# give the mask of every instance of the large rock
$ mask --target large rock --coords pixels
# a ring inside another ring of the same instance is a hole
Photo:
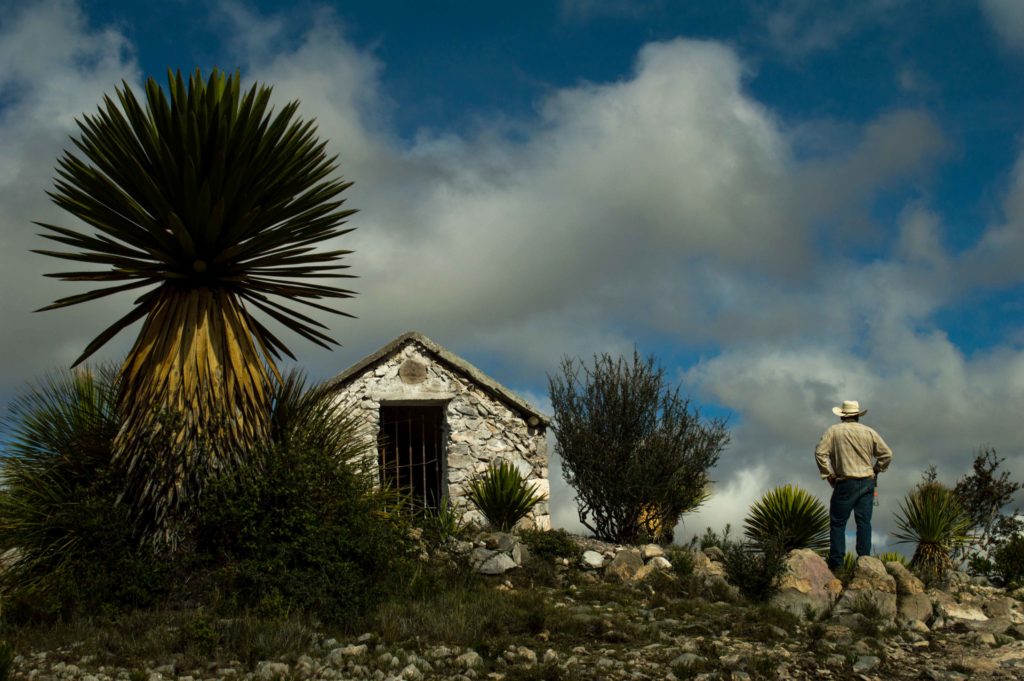
[[[591,569],[599,569],[603,567],[605,560],[602,554],[596,551],[591,550],[583,551],[581,562],[584,567]]]
[[[872,556],[860,556],[857,562],[853,578],[837,603],[835,612],[840,613],[856,612],[873,603],[884,619],[893,620],[897,614],[897,602],[896,583],[893,577],[889,575],[881,561]]]
[[[927,622],[931,617],[933,609],[932,600],[927,596],[923,583],[915,576],[900,562],[891,561],[885,563],[885,569],[895,581],[897,594],[897,619],[904,623],[915,621]]]
[[[515,561],[509,554],[502,552],[498,552],[483,562],[477,569],[480,574],[489,575],[499,575],[518,567]]]
[[[811,549],[796,549],[787,555],[783,574],[776,581],[777,590],[771,599],[772,604],[801,617],[809,608],[818,614],[830,608],[842,591],[841,582],[833,576],[824,559]]]
[[[645,561],[649,561],[654,558],[659,557],[665,557],[665,550],[659,544],[647,544],[641,548],[642,557]]]
[[[632,581],[635,575],[644,565],[640,552],[634,549],[625,549],[618,552],[605,569],[605,574],[606,578],[623,582]]]
[[[693,564],[693,573],[704,578],[715,577],[725,578],[726,573],[724,566],[721,562],[713,561],[703,552],[696,552],[692,554],[694,559]]]

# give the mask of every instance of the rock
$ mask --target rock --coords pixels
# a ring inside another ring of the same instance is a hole
[[[605,569],[605,574],[606,578],[623,582],[628,582],[633,579],[637,571],[644,566],[643,560],[641,557],[640,552],[634,549],[624,549],[619,551]]]
[[[809,607],[816,613],[821,613],[831,607],[842,591],[841,582],[833,576],[824,559],[811,549],[798,549],[792,551],[786,556],[783,575],[777,580],[777,589],[769,601],[775,606],[786,610],[795,615],[803,616]]]
[[[989,618],[1004,617],[1008,617],[1015,620],[1014,615],[1018,615],[1019,604],[1014,599],[1004,596],[995,596],[986,600],[982,605],[982,610]]]
[[[409,681],[420,681],[423,677],[423,673],[413,664],[409,664],[402,669],[398,676],[401,679]]]
[[[515,561],[507,553],[500,552],[493,555],[481,564],[476,570],[481,574],[488,575],[495,575],[502,574],[514,568],[518,567]]]
[[[924,584],[901,563],[894,561],[886,562],[884,566],[889,575],[893,577],[896,584],[897,600],[897,619],[901,622],[906,622],[914,620],[927,621],[931,617],[933,608],[931,600],[925,592]]]
[[[875,669],[879,666],[881,661],[878,657],[871,655],[862,655],[857,658],[852,667],[852,671],[856,673],[862,673],[869,672]]]
[[[654,567],[655,569],[665,571],[674,569],[672,563],[666,558],[662,556],[654,556],[648,563],[648,565]]]
[[[897,614],[897,604],[896,583],[893,577],[889,575],[881,561],[871,556],[860,556],[858,560],[853,578],[835,606],[837,613],[855,612],[873,605],[884,619],[893,620]]]
[[[697,552],[693,554],[694,560],[693,570],[696,575],[706,578],[711,577],[725,577],[725,570],[724,565],[720,562],[713,561],[703,552]]]
[[[584,567],[590,569],[601,569],[604,565],[604,558],[602,554],[592,550],[583,551],[581,562]]]
[[[659,544],[646,544],[641,549],[641,555],[645,562],[657,557],[664,557],[665,555],[664,549]]]
[[[653,574],[659,570],[653,565],[649,563],[650,564],[642,565],[633,575],[630,581],[639,582],[643,582]]]
[[[559,658],[558,653],[554,650],[549,648],[545,652],[542,658],[543,663],[547,664],[551,664],[557,662]]]
[[[481,666],[483,662],[482,657],[475,651],[471,650],[459,656],[454,660],[457,666],[467,669],[472,669]]]
[[[703,554],[709,559],[714,562],[722,563],[725,559],[724,553],[721,548],[714,546],[710,546],[710,547],[703,549]]]
[[[256,677],[262,681],[273,681],[287,678],[291,670],[287,663],[265,661],[258,664],[255,673]]]
[[[515,546],[519,543],[516,537],[511,534],[503,532],[493,532],[482,537],[486,547],[490,549],[507,552],[511,553]]]
[[[959,603],[955,602],[944,602],[936,605],[936,613],[946,620],[975,621],[985,621],[989,619],[984,613],[982,609],[979,605],[971,603]]]

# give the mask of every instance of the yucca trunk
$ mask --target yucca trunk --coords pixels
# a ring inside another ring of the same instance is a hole
[[[277,368],[254,334],[256,323],[235,295],[218,288],[180,288],[172,284],[161,286],[140,333],[123,364],[117,405],[123,421],[114,447],[129,476],[142,478],[137,489],[139,508],[159,508],[161,517],[173,512],[188,493],[187,487],[210,471],[227,464],[235,464],[244,452],[244,444],[266,440],[270,408],[271,374],[278,378]],[[169,476],[153,476],[154,464]]]

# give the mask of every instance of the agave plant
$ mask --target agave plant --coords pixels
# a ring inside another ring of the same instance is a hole
[[[3,449],[0,485],[0,552],[14,549],[5,558],[4,570],[0,570],[0,587],[5,597],[14,592],[30,592],[49,576],[60,573],[79,557],[84,546],[87,521],[81,509],[86,497],[103,496],[97,489],[104,485],[118,423],[115,406],[116,378],[114,370],[108,367],[94,371],[83,368],[53,374],[16,397],[3,423],[7,436]]]
[[[829,513],[821,501],[803,489],[788,484],[770,491],[753,504],[744,523],[744,533],[755,545],[765,545],[771,542],[781,543],[785,552],[800,548],[809,548],[819,552],[827,550],[829,543]]]
[[[538,493],[536,485],[528,486],[518,469],[508,461],[502,460],[496,463],[492,463],[484,473],[470,482],[468,496],[473,505],[482,513],[492,528],[501,531],[508,531],[546,497]]]
[[[322,280],[347,276],[339,259],[350,251],[319,249],[317,245],[351,231],[341,226],[353,210],[343,210],[339,194],[351,184],[331,177],[337,166],[317,137],[314,124],[296,118],[297,102],[288,103],[275,115],[270,106],[271,88],[254,85],[242,95],[239,73],[229,76],[215,69],[205,82],[198,70],[187,80],[169,72],[167,92],[149,78],[144,107],[126,83],[93,114],[77,120],[81,133],[59,161],[52,200],[92,229],[70,228],[42,223],[44,237],[72,248],[66,251],[38,250],[44,255],[106,267],[47,274],[68,281],[115,284],[57,300],[42,310],[66,307],[121,292],[144,289],[131,310],[100,333],[74,362],[76,366],[130,324],[142,320],[142,328],[122,367],[117,405],[123,420],[116,451],[130,473],[127,494],[159,524],[170,511],[183,505],[200,472],[239,461],[250,446],[267,436],[272,388],[280,377],[275,361],[292,352],[251,313],[257,309],[289,330],[325,348],[333,343],[323,323],[295,309],[296,302],[326,313],[346,314],[316,301],[351,297],[352,292]],[[147,443],[160,443],[162,454],[152,461],[145,458]]]
[[[887,552],[883,552],[875,557],[883,563],[890,562],[897,562],[906,567],[908,564],[906,557],[901,553],[894,551]]]
[[[909,565],[926,577],[941,579],[947,570],[953,567],[952,552],[970,541],[971,518],[964,510],[953,492],[938,482],[926,482],[911,490],[900,504],[895,520],[898,531],[893,533],[900,543],[915,543],[916,547]]]

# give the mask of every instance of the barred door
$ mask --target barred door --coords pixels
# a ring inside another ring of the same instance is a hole
[[[382,484],[388,484],[409,496],[416,507],[424,510],[437,508],[441,498],[442,467],[441,458],[443,449],[442,434],[444,419],[444,408],[440,406],[415,406],[393,405],[380,407],[380,428],[378,436],[378,468]]]

